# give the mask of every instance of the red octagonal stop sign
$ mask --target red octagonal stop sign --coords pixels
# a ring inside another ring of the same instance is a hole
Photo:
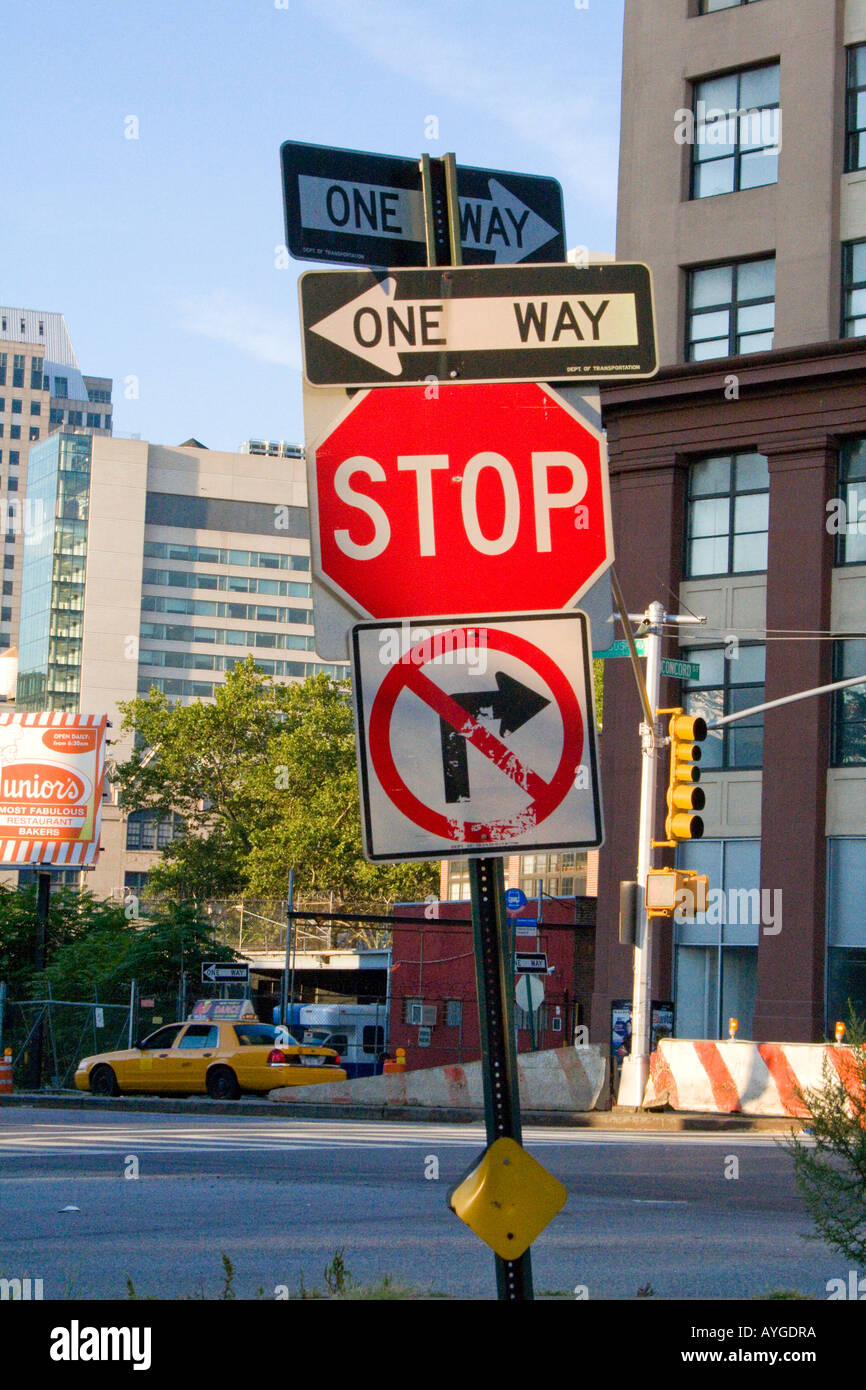
[[[355,609],[374,618],[489,612],[545,611],[570,607],[613,561],[605,438],[591,427],[550,387],[534,383],[446,386],[430,386],[360,392],[344,416],[310,454],[310,479],[314,564],[319,577]]]

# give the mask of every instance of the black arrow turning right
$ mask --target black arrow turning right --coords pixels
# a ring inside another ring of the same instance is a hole
[[[499,721],[499,736],[504,737],[509,733],[516,731],[548,705],[550,701],[503,672],[495,672],[497,690],[454,694],[450,697],[468,713],[476,718],[482,716]],[[444,719],[440,717],[440,731],[446,804],[470,800],[470,791],[466,738]]]

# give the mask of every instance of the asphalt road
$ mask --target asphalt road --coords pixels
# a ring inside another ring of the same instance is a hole
[[[447,1208],[447,1192],[484,1148],[483,1127],[138,1114],[86,1114],[21,1108],[0,1115],[0,1277],[43,1278],[45,1298],[124,1298],[128,1275],[140,1294],[216,1296],[222,1285],[221,1253],[234,1263],[236,1296],[270,1298],[323,1283],[323,1271],[339,1249],[354,1280],[372,1282],[387,1274],[419,1289],[464,1298],[494,1296],[493,1255]],[[532,1247],[535,1292],[574,1298],[581,1287],[590,1299],[631,1299],[648,1286],[661,1298],[747,1298],[780,1286],[825,1299],[827,1279],[848,1276],[847,1262],[826,1247],[802,1237],[810,1227],[794,1187],[789,1159],[772,1137],[527,1129],[526,1148],[567,1186],[568,1204]]]

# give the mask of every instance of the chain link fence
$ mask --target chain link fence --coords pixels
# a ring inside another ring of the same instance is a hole
[[[12,1053],[13,1084],[22,1090],[32,1083],[34,1062],[41,1053],[42,1086],[56,1090],[74,1090],[74,1074],[80,1058],[94,1053],[122,1049],[130,1044],[130,1005],[92,1003],[46,999],[16,1001],[0,999],[0,1050],[10,1049]]]

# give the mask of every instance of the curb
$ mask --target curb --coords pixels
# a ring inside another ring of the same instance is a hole
[[[18,1092],[11,1096],[0,1096],[0,1113],[4,1107],[20,1107],[130,1113],[227,1115],[237,1118],[248,1116],[284,1119],[409,1122],[451,1124],[484,1123],[484,1111],[479,1109],[450,1109],[415,1106],[366,1106],[335,1104],[296,1104],[242,1099],[234,1102],[213,1101],[207,1098],[169,1099],[123,1097],[115,1098]],[[607,1112],[522,1111],[524,1125],[605,1131],[682,1132],[760,1132],[785,1134],[803,1127],[795,1118],[671,1111],[651,1112],[617,1107]]]

